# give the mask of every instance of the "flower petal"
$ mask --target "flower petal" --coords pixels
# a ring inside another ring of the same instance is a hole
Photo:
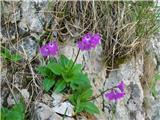
[[[41,55],[45,57],[46,56],[55,56],[58,52],[58,44],[55,40],[55,42],[50,42],[47,44],[42,46],[39,51],[41,54]]]
[[[51,56],[55,56],[58,52],[58,44],[55,40],[55,42],[49,42],[47,45],[49,49],[49,55]]]
[[[117,92],[115,96],[115,100],[117,100],[123,98],[125,94],[124,92]]]
[[[44,57],[49,55],[49,51],[48,46],[45,45],[43,46],[39,49],[39,53],[40,52],[43,57],[44,55]]]
[[[121,92],[124,92],[124,89],[125,85],[123,81],[121,81],[117,86],[117,88],[119,88]]]
[[[80,50],[85,51],[83,50],[88,50],[86,51],[93,49],[91,48],[95,48],[99,43],[100,45],[101,38],[99,34],[98,33],[96,34],[89,33],[85,34],[82,38],[82,40],[77,42],[77,44]]]
[[[113,90],[111,91],[110,92],[105,94],[105,97],[109,99],[111,101],[115,99],[115,94]]]

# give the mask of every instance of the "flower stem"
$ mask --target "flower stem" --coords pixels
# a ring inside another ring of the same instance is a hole
[[[107,89],[101,92],[99,95],[91,97],[89,100],[90,101],[94,100],[95,99],[96,99],[101,96],[106,92],[115,88],[117,87],[115,85],[114,87]]]
[[[80,52],[80,49],[78,49],[78,52],[74,61],[71,67],[71,70],[73,68],[76,62]]]

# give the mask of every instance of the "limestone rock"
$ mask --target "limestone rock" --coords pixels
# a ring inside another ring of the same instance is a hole
[[[21,94],[23,97],[25,102],[28,102],[30,95],[27,89],[23,89],[21,90]]]
[[[10,41],[8,40],[12,40],[16,38],[16,31],[17,33],[16,29],[16,25],[14,23],[10,25],[8,29],[7,26],[5,26],[1,27],[0,38],[3,40],[0,42],[4,43]]]
[[[143,90],[140,81],[140,79],[143,74],[143,56],[139,55],[139,56],[135,58],[131,58],[133,59],[127,63],[122,64],[119,68],[120,69],[110,72],[109,76],[106,80],[105,84],[104,89],[111,88],[121,81],[123,80],[126,86],[126,94],[123,100],[124,101],[119,101],[116,103],[109,103],[109,102],[105,104],[107,113],[105,112],[107,115],[108,113],[111,114],[112,112],[114,105],[115,107],[115,119],[118,120],[128,120],[133,119],[140,120],[144,120],[143,106],[142,105],[144,96],[143,95]],[[112,115],[109,116],[112,117],[110,116],[114,117]]]
[[[53,111],[50,107],[44,104],[39,102],[35,102],[33,108],[32,109],[31,116],[31,120],[62,120],[62,117],[57,114],[54,112]]]
[[[30,27],[29,28],[32,32],[36,32],[38,33],[43,31],[44,19],[45,17],[43,13],[43,10],[47,4],[47,1],[23,1],[21,6],[22,10],[22,14],[23,14],[21,21],[24,25],[22,26],[18,26],[22,29],[25,29],[22,27],[26,26]]]
[[[52,101],[53,106],[55,106],[61,103],[62,99],[63,99],[63,95],[62,94],[52,93],[53,103]]]
[[[70,116],[70,117],[74,115],[74,107],[71,103],[66,101],[66,102],[61,103],[52,108],[54,112],[55,111],[57,113],[68,116]]]
[[[41,96],[41,101],[46,104],[48,105],[52,105],[52,97],[51,96],[47,94],[43,94],[42,98]]]
[[[159,33],[153,38],[152,38],[151,42],[150,46],[151,44],[152,49],[155,54],[157,61],[160,62],[160,33]]]
[[[21,2],[18,0],[17,1],[3,2],[1,5],[1,12],[3,16],[3,19],[1,20],[7,20],[12,23],[13,23],[20,20],[20,8]]]
[[[0,107],[4,105],[2,104],[7,104],[7,98],[9,94],[10,90],[9,92],[9,88],[5,87],[4,87],[2,88],[1,89],[0,103]]]
[[[18,43],[17,42],[17,46],[16,44],[18,50],[24,54],[24,57],[23,55],[24,59],[32,59],[36,54],[37,48],[38,46],[34,39],[34,37],[30,36],[23,38],[22,42]]]
[[[153,115],[150,116],[152,116],[150,120],[159,120],[160,118],[160,99],[156,100],[152,103],[151,111],[149,112]]]
[[[147,51],[148,50],[152,55],[153,53],[153,59],[155,62],[155,63],[157,66],[158,71],[160,72],[160,33],[157,33],[151,40],[148,45]]]

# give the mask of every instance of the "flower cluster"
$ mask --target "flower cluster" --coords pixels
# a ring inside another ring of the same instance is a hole
[[[42,46],[39,51],[41,54],[41,55],[45,57],[46,56],[52,56],[52,57],[56,55],[58,52],[58,44],[55,40],[54,42],[49,42],[49,43]]]
[[[92,50],[90,49],[95,48],[99,43],[100,45],[101,39],[101,38],[99,34],[98,33],[94,34],[90,33],[85,34],[82,38],[82,40],[77,42],[77,44],[80,50],[84,51],[85,50]]]
[[[77,42],[77,45],[79,49],[83,51],[86,50],[91,50],[91,49],[96,47],[97,45],[101,43],[101,37],[99,33],[94,34],[92,33],[89,33],[85,34],[82,38],[82,40]],[[52,57],[56,55],[58,52],[58,44],[55,40],[54,42],[50,42],[47,44],[42,46],[39,50],[39,52],[40,52],[42,56],[46,57],[47,56],[52,56]]]
[[[106,93],[105,96],[107,98],[111,101],[113,100],[117,101],[119,99],[123,98],[125,95],[124,88],[125,86],[123,81],[117,85],[116,88],[112,89],[111,91]]]

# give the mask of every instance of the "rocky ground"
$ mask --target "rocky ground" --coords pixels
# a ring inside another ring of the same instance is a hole
[[[27,110],[29,110],[27,119],[34,120],[62,120],[62,116],[65,112],[66,118],[65,116],[65,120],[75,120],[73,119],[82,120],[114,120],[160,120],[160,82],[157,82],[156,89],[158,92],[157,96],[153,96],[150,89],[148,85],[148,79],[147,75],[151,72],[160,72],[160,33],[158,33],[153,37],[151,38],[150,42],[146,48],[148,55],[144,55],[144,52],[140,52],[134,56],[130,59],[126,60],[124,63],[119,65],[119,67],[108,72],[104,66],[102,58],[102,46],[98,46],[96,49],[89,52],[82,52],[78,58],[78,63],[82,63],[85,67],[85,71],[88,73],[93,89],[95,95],[100,94],[100,90],[103,89],[110,88],[118,83],[123,80],[126,86],[126,94],[123,100],[116,103],[114,102],[110,102],[105,98],[103,96],[96,99],[93,102],[97,105],[101,112],[99,115],[91,116],[81,115],[76,118],[72,117],[74,113],[73,112],[74,106],[67,101],[63,102],[63,95],[54,93],[50,94],[44,93],[42,89],[37,87],[38,82],[33,63],[36,58],[38,58],[37,53],[39,46],[39,41],[41,34],[44,30],[44,26],[52,19],[48,16],[46,18],[45,10],[46,12],[47,2],[43,1],[39,2],[24,2],[18,3],[14,3],[14,5],[19,7],[12,8],[13,3],[7,3],[4,9],[8,10],[6,17],[8,17],[12,20],[7,33],[6,28],[2,27],[1,32],[2,44],[9,44],[14,43],[14,39],[19,35],[21,37],[17,43],[12,45],[13,48],[9,48],[14,51],[14,47],[23,54],[24,61],[21,62],[20,65],[3,65],[4,60],[1,58],[1,99],[1,106],[11,106],[16,103],[14,103],[13,95],[18,100],[21,94],[25,100],[27,106]],[[78,49],[72,41],[66,44],[61,46],[60,52],[69,57],[69,58],[73,58],[76,56]],[[52,30],[55,26],[57,21],[52,20]],[[12,9],[17,12],[12,15]],[[53,36],[57,35],[56,31]],[[16,23],[18,27],[14,27]],[[24,72],[24,68],[28,69]],[[68,108],[66,114],[65,109]],[[10,66],[16,70],[11,69]],[[15,71],[10,75],[9,73]],[[25,62],[26,66],[23,66]],[[28,82],[30,79],[32,82]],[[21,65],[23,68],[20,68]],[[19,68],[15,68],[16,66]]]

